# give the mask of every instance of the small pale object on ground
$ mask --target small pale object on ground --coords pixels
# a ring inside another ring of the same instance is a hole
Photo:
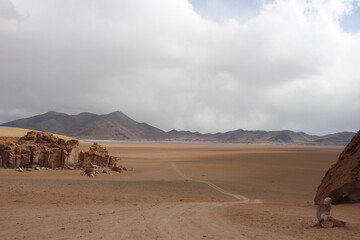
[[[96,174],[96,170],[95,169],[91,167],[92,168],[86,168],[84,172],[84,174],[88,176],[89,177],[94,177]]]
[[[332,201],[330,197],[326,197],[317,207],[317,215],[318,223],[314,226],[318,226],[326,228],[337,227],[345,227],[346,223],[346,222],[342,220],[336,219],[330,216],[331,207],[331,203]]]

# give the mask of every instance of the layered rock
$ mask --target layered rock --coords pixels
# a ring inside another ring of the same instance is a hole
[[[107,149],[94,142],[89,151],[83,152],[79,150],[79,141],[74,139],[67,141],[51,134],[52,133],[31,131],[27,133],[24,137],[19,138],[9,137],[0,137],[0,167],[11,168],[18,168],[22,171],[21,167],[28,168],[46,167],[53,168],[63,168],[67,167],[72,169],[77,168],[83,169],[85,174],[89,176],[95,176],[97,167],[108,167],[118,172],[126,169],[121,166],[117,167],[117,163],[120,159],[114,156],[109,156]]]
[[[81,152],[80,154],[79,161],[77,165],[79,167],[88,167],[94,165],[105,167],[109,167],[116,166],[116,164],[119,159],[119,158],[113,156],[109,156],[107,149],[103,147],[97,143],[93,143],[93,144],[87,152]]]
[[[76,140],[65,141],[65,140],[55,136],[51,133],[30,131],[23,138],[12,138],[2,139],[0,142],[0,166],[9,168],[38,166],[55,168],[56,167],[66,167],[75,165],[79,160],[79,156],[80,152],[79,147],[79,142]]]
[[[27,168],[36,166],[53,168],[60,167],[70,167],[72,166],[84,169],[95,165],[105,167],[115,167],[120,158],[109,156],[107,149],[96,143],[94,143],[86,153],[79,150],[79,141],[74,139],[67,141],[61,138],[57,137],[50,133],[44,132],[38,132],[32,131],[27,133],[24,137],[19,138],[9,137],[0,137],[0,167],[10,168],[23,167]]]
[[[328,170],[319,186],[314,200],[315,204],[319,204],[321,201],[327,197],[330,197],[334,203],[349,202],[360,202],[360,130],[353,138],[340,155],[338,161]]]

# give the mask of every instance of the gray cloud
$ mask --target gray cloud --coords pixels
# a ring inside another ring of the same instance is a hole
[[[15,7],[11,1],[7,0],[0,0],[0,19],[3,21],[7,21],[17,19],[20,17]]]
[[[289,129],[318,134],[348,130],[357,131],[360,118],[360,71],[356,65],[360,60],[360,43],[358,34],[343,32],[338,21],[353,6],[347,1],[317,1],[305,3],[301,1],[267,1],[257,10],[257,14],[242,20],[231,18],[218,22],[199,15],[188,1],[183,0],[97,1],[50,1],[0,0],[0,27],[0,122],[41,113],[51,110],[75,114],[85,111],[103,113],[120,110],[136,120],[147,122],[165,130],[174,128],[206,132],[226,131],[239,128],[250,129]]]

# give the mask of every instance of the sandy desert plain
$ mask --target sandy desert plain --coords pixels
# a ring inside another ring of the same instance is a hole
[[[45,170],[19,173],[13,169],[0,169],[0,239],[203,239],[336,239],[360,239],[360,203],[333,205],[332,216],[348,221],[346,228],[320,228],[312,227],[316,222],[313,200],[317,187],[328,168],[335,162],[343,147],[270,145],[211,144],[207,143],[100,143],[107,147],[110,154],[120,157],[122,165],[136,170],[113,175],[103,174],[90,178],[80,175],[80,170]]]

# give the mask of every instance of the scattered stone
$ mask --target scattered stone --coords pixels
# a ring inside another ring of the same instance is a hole
[[[40,167],[36,167],[33,169],[40,171],[42,169]]]
[[[115,165],[112,169],[112,171],[118,172],[121,173],[122,172],[122,168],[121,167],[117,167]]]
[[[322,225],[321,223],[320,227],[325,228],[333,228],[334,226],[334,222],[330,221],[324,221],[326,222],[322,222]]]
[[[17,171],[20,172],[24,172],[24,170],[20,167],[18,167]]]
[[[85,174],[86,175],[90,177],[94,177],[96,174],[95,169],[91,167],[92,168],[86,168],[84,172]]]
[[[109,159],[108,165],[111,166],[116,166],[117,163],[120,159],[119,158],[114,156],[110,156]]]

